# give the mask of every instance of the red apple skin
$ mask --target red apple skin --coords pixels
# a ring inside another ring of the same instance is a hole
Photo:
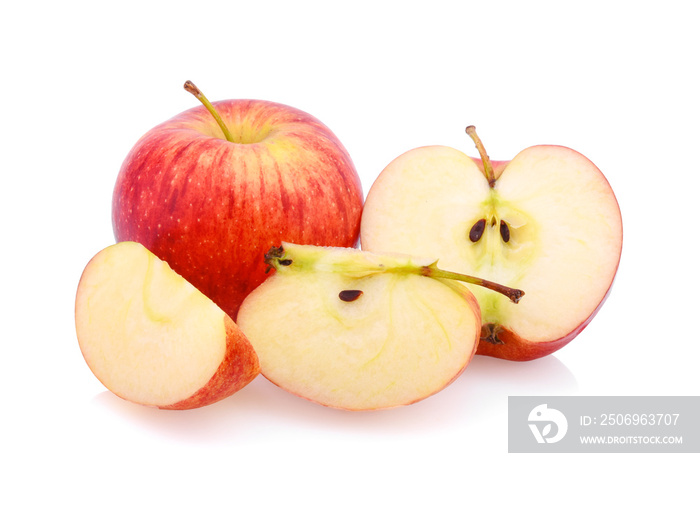
[[[313,116],[288,106],[260,100],[229,100],[213,103],[236,140],[253,139],[259,143],[233,143],[227,141],[210,113],[202,106],[188,110],[157,126],[143,136],[129,153],[120,170],[113,193],[113,227],[117,241],[137,241],[144,245],[210,298],[235,320],[239,306],[245,297],[265,279],[264,253],[284,241],[305,244],[350,247],[357,245],[363,200],[360,180],[348,153],[332,132]]]
[[[602,305],[605,299],[597,306],[597,308],[581,325],[565,336],[559,339],[543,342],[533,342],[519,336],[510,330],[503,328],[499,331],[498,337],[502,344],[495,344],[481,339],[478,345],[476,354],[479,355],[514,361],[528,361],[537,359],[548,355],[562,348],[582,332],[593,318]]]
[[[215,373],[207,384],[190,397],[171,405],[158,407],[162,409],[181,410],[198,408],[212,404],[232,395],[250,383],[260,373],[260,368],[258,358],[250,343],[236,324],[230,317],[224,316],[226,335],[226,351],[224,359]]]
[[[476,354],[514,361],[528,361],[537,359],[553,353],[563,347],[579,335],[588,325],[599,311],[610,294],[613,284],[612,282],[606,293],[596,308],[586,320],[568,334],[561,338],[545,342],[535,342],[525,339],[504,327],[499,330],[498,336],[502,344],[497,344],[480,339]],[[498,179],[510,161],[491,161],[495,178]],[[484,171],[483,163],[480,158],[470,158]],[[615,272],[619,267],[619,260]]]
[[[591,315],[576,328],[568,334],[561,338],[545,342],[533,342],[523,338],[505,328],[500,329],[498,337],[504,344],[496,344],[480,339],[476,354],[514,361],[529,361],[549,355],[563,347],[579,335],[589,324],[599,311],[610,294],[613,284],[612,282],[605,295]]]
[[[497,179],[501,176],[506,167],[510,162],[510,160],[501,160],[497,161],[493,160],[490,160],[494,175],[494,178]],[[482,160],[478,158],[470,157],[479,167],[486,176]]]

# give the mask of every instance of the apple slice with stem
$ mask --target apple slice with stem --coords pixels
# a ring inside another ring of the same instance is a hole
[[[76,331],[81,351],[89,367],[97,378],[113,393],[131,402],[167,409],[191,409],[211,404],[231,395],[245,386],[259,374],[259,362],[254,350],[234,321],[220,308],[141,244],[134,242],[120,242],[99,252],[88,263],[79,281],[75,306]]]
[[[440,270],[434,260],[424,260],[402,255],[372,253],[349,248],[334,248],[284,243],[268,252],[266,262],[277,271],[244,300],[238,315],[238,323],[259,356],[262,374],[272,382],[294,394],[323,405],[350,410],[384,409],[413,403],[434,394],[452,382],[465,368],[476,351],[481,327],[479,307],[472,293],[456,281],[467,281],[490,288],[492,292],[504,293],[517,302],[524,292],[479,279]]]
[[[368,193],[361,224],[361,245],[363,249],[377,251],[391,250],[436,257],[444,268],[455,272],[476,274],[509,286],[525,289],[529,295],[517,308],[501,296],[467,284],[476,296],[481,307],[483,327],[478,353],[513,360],[531,360],[554,352],[575,338],[592,319],[608,296],[619,264],[622,246],[622,221],[619,207],[612,189],[602,173],[589,159],[569,148],[550,145],[533,146],[522,151],[510,161],[491,161],[474,127],[466,130],[475,143],[482,158],[472,158],[452,147],[430,146],[413,149],[396,158],[380,174]]]

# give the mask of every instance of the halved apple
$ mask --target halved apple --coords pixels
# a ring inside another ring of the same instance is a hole
[[[76,330],[81,351],[89,367],[98,379],[113,393],[131,402],[167,409],[189,409],[211,404],[233,394],[253,380],[260,370],[257,355],[237,325],[213,302],[142,245],[134,242],[121,242],[102,250],[89,261],[81,277],[76,296],[75,312]]]
[[[523,289],[528,294],[517,307],[501,296],[469,285],[481,307],[483,326],[478,353],[514,360],[529,360],[549,354],[567,344],[591,321],[610,291],[620,260],[622,244],[622,221],[619,207],[609,183],[597,167],[583,155],[569,148],[547,145],[531,147],[521,152],[509,162],[491,162],[473,127],[466,129],[476,143],[482,159],[474,159],[453,148],[434,146],[413,149],[395,159],[380,174],[368,193],[361,225],[362,249],[376,251],[392,250],[438,258],[442,267],[451,271],[475,274],[502,284]]]
[[[354,249],[314,247],[286,243],[267,252],[267,263],[277,271],[244,300],[236,320],[260,357],[261,371],[266,378],[293,394],[327,406],[351,410],[381,409],[410,404],[434,394],[452,382],[465,368],[476,351],[481,325],[479,309],[473,294],[465,287],[446,279],[468,279],[509,295],[517,301],[522,293],[492,283],[442,271],[435,265],[435,261],[390,254],[375,254]]]

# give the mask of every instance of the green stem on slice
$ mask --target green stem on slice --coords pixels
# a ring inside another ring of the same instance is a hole
[[[227,141],[234,142],[234,140],[223,120],[212,104],[192,81],[187,80],[184,85],[185,90],[192,94],[201,102],[214,118],[221,129]]]
[[[466,132],[474,142],[479,153],[483,164],[485,174],[491,188],[495,187],[496,179],[492,164],[484,146],[481,140],[477,135],[475,126],[471,125],[466,128]]]
[[[483,287],[499,293],[507,297],[514,303],[518,303],[525,293],[521,290],[512,288],[490,281],[480,278],[439,269],[435,264],[432,265],[420,267],[421,272],[420,274],[428,277],[455,280]]]
[[[284,243],[282,246],[273,246],[265,255],[265,262],[268,266],[267,271],[274,269],[278,271],[322,271],[340,273],[357,278],[362,278],[377,274],[386,273],[405,275],[416,275],[439,279],[455,280],[480,286],[499,293],[507,297],[514,303],[518,303],[525,293],[521,290],[512,288],[480,278],[444,270],[437,267],[437,261],[430,264],[419,264],[407,255],[405,259],[397,259],[398,256],[373,254],[369,252],[355,251],[338,252],[334,256],[326,257],[329,253],[326,248],[307,245],[299,245]]]

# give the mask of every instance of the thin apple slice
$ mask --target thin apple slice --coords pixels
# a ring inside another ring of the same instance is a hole
[[[121,242],[104,249],[92,258],[84,270],[78,286],[75,308],[76,331],[81,351],[89,367],[97,378],[113,393],[131,402],[167,409],[191,409],[211,404],[233,394],[252,381],[259,372],[258,358],[250,344],[238,327],[218,306],[143,246],[135,242]]]
[[[432,260],[417,260],[407,256],[369,253],[353,249],[312,247],[286,243],[268,253],[268,263],[278,271],[245,299],[238,315],[239,324],[259,355],[263,375],[274,383],[292,393],[323,405],[350,410],[384,409],[414,403],[443,389],[463,371],[475,353],[481,328],[479,308],[473,295],[465,287],[444,278],[462,278],[439,271]]]

